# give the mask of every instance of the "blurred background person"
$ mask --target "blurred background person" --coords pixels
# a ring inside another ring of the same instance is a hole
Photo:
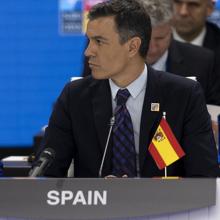
[[[186,77],[190,77],[199,81],[203,88],[206,98],[206,102],[210,104],[217,104],[219,100],[215,100],[215,95],[212,91],[212,87],[214,75],[214,56],[213,52],[207,49],[185,43],[181,43],[173,40],[171,22],[173,14],[172,5],[172,1],[168,0],[143,0],[146,9],[151,18],[152,26],[152,34],[150,43],[150,47],[147,55],[146,62],[156,69],[165,71],[169,72]]]
[[[215,0],[173,0],[173,8],[174,12],[173,21],[173,31],[174,39],[182,42],[186,42],[206,48],[207,48],[213,51],[215,55],[215,63],[213,79],[211,83],[210,82],[212,93],[212,100],[209,100],[209,103],[213,104],[220,105],[220,64],[219,60],[220,54],[220,28],[215,24],[206,19],[213,13],[215,5]],[[218,134],[217,129],[213,129],[217,132]],[[217,124],[213,126],[216,128]]]
[[[219,27],[215,24],[207,21],[207,17],[210,16],[214,9],[214,2],[211,0],[173,0],[173,4],[174,14],[173,18],[174,36],[175,39],[184,42],[188,42],[196,45],[205,47],[215,51],[216,49],[220,50],[220,31]]]

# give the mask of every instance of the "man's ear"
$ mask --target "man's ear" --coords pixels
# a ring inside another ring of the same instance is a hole
[[[206,13],[207,17],[211,15],[214,10],[215,4],[215,2],[211,0],[208,0],[207,10]]]
[[[132,57],[138,53],[141,45],[141,39],[138,37],[135,37],[131,38],[128,42],[128,49],[129,57]]]

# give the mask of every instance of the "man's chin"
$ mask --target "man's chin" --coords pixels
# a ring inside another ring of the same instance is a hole
[[[188,24],[180,24],[182,25],[177,25],[176,28],[177,32],[181,35],[184,35],[189,33],[192,32],[192,25]]]
[[[92,75],[94,79],[100,80],[103,79],[107,79],[108,78],[103,72],[93,71],[92,70]]]

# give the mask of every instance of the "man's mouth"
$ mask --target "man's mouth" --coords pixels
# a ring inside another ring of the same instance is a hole
[[[98,67],[100,65],[90,62],[89,61],[89,66],[92,67]]]

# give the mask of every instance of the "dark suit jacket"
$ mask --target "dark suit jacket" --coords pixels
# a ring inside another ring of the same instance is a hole
[[[207,49],[190,44],[178,42],[179,41],[172,40],[169,49],[167,64],[167,71],[184,77],[191,76],[195,76],[203,88],[206,99],[206,103],[211,104],[216,104],[219,102],[215,99],[216,95],[213,91],[214,75],[214,53]]]
[[[206,28],[207,30],[204,41],[203,46],[214,51],[220,49],[220,29],[217,25],[210,22],[206,22]]]
[[[220,53],[220,29],[217,25],[210,22],[206,22],[206,27],[207,31],[205,37],[203,45],[204,47],[212,50],[215,54],[215,59],[214,78],[214,82],[212,86],[213,88],[213,93],[212,97],[215,97],[214,101],[213,99],[214,104],[220,105],[220,59],[219,61]]]
[[[140,129],[140,137],[139,154],[141,177],[164,176],[164,170],[159,170],[148,151],[148,147],[162,116],[162,112],[167,112],[167,120],[180,143],[186,154],[183,158],[168,167],[168,175],[181,176],[217,176],[217,152],[212,132],[210,120],[206,107],[202,91],[198,83],[188,79],[148,68],[148,78],[145,97],[143,105]],[[47,128],[44,141],[46,147],[52,147],[56,153],[56,159],[45,174],[48,176],[56,176],[61,177],[65,176],[72,158],[74,158],[75,177],[97,177],[101,162],[109,129],[109,123],[112,113],[111,93],[108,80],[95,80],[90,76],[83,79],[72,82],[67,84],[57,101]],[[108,149],[103,169],[103,176],[111,174],[111,142]],[[160,112],[151,112],[151,103],[160,103]]]

